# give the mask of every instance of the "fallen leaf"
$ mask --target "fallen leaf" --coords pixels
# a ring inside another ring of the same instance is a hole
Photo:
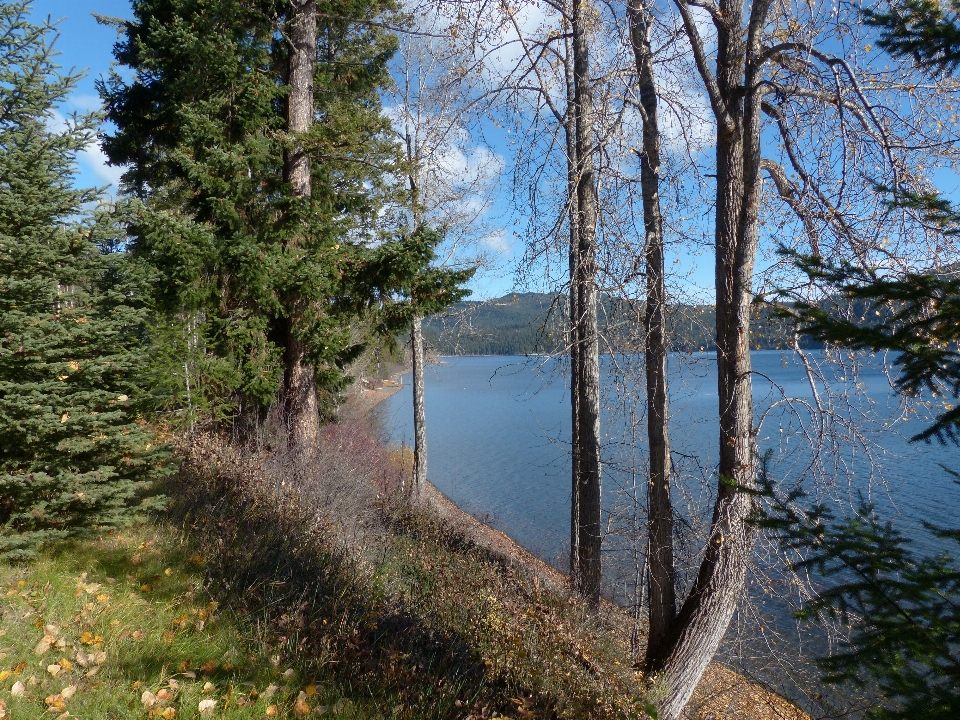
[[[0,682],[1,682],[5,680],[13,674],[12,671],[8,670],[2,670],[4,671],[0,671]]]
[[[293,707],[294,715],[299,718],[306,717],[311,712],[311,707],[305,700],[297,699]]]
[[[64,697],[58,693],[46,697],[44,701],[47,706],[53,711],[62,712],[66,707]]]
[[[279,709],[277,705],[273,704],[274,705],[269,705],[266,709],[265,713],[266,717],[270,718],[277,717],[278,713],[279,713]]]
[[[44,630],[45,634],[54,638],[58,635],[59,629],[56,625],[50,624],[44,625]]]
[[[27,661],[22,661],[16,664],[13,668],[14,674],[18,675],[22,673],[27,666]]]
[[[155,694],[149,690],[144,690],[141,696],[141,702],[145,707],[150,708],[157,704],[157,698]]]
[[[76,685],[71,685],[62,689],[60,693],[65,700],[68,700],[74,696],[78,689]]]
[[[131,633],[131,637],[136,641],[142,641],[144,637],[144,633],[140,630],[136,630]]]
[[[206,694],[212,693],[216,689],[212,682],[207,681],[202,688],[202,692]]]
[[[65,671],[68,672],[72,671],[74,668],[73,664],[67,658],[62,658],[59,662],[60,667]]]
[[[200,701],[198,705],[198,709],[201,715],[205,717],[208,717],[212,715],[217,703],[214,699],[209,698]]]
[[[163,704],[167,704],[174,699],[174,695],[170,690],[166,689],[160,689],[156,694],[156,698],[158,703]]]
[[[48,641],[46,638],[37,643],[34,649],[34,653],[38,655],[43,655],[52,647],[53,643],[52,641]]]
[[[23,697],[26,692],[26,688],[25,684],[21,681],[16,681],[12,687],[10,692],[12,696],[17,697]]]
[[[179,672],[183,673],[184,672],[190,668],[192,664],[190,661],[183,661],[179,666]]]
[[[288,668],[288,669],[284,671],[282,675],[283,679],[289,681],[293,679],[296,675],[296,671],[292,668]]]
[[[64,669],[58,664],[51,664],[46,667],[47,672],[53,676],[57,676]]]
[[[7,718],[8,716],[7,709],[7,705],[5,700],[0,699],[0,719]]]
[[[172,707],[165,708],[159,713],[159,717],[163,718],[163,720],[173,720],[176,716],[176,710]]]
[[[269,699],[273,697],[278,691],[280,689],[278,685],[274,684],[270,684],[263,692],[263,696],[265,699]]]
[[[162,633],[162,639],[166,642],[172,642],[176,637],[174,632],[167,630]]]
[[[305,686],[304,691],[307,696],[314,696],[317,692],[317,687],[313,684]]]
[[[92,633],[88,631],[83,631],[80,636],[80,642],[85,645],[89,645],[93,644],[94,637]]]
[[[202,674],[209,675],[216,671],[217,667],[217,663],[212,660],[206,662],[202,665],[200,669]]]

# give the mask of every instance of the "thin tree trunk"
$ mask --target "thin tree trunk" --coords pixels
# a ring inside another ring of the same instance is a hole
[[[296,447],[303,449],[315,446],[319,425],[318,405],[314,371],[306,359],[306,349],[298,334],[297,324],[304,309],[295,302],[282,324],[282,335],[285,367],[283,393],[283,406],[285,419],[290,429],[290,439]],[[315,0],[291,0],[293,10],[287,27],[291,45],[288,81],[288,107],[287,130],[294,137],[308,130],[312,124],[314,112],[314,75],[317,34],[317,13]],[[309,155],[301,145],[295,143],[286,153],[284,173],[295,201],[308,202],[311,196],[311,165]]]
[[[649,444],[650,464],[647,493],[648,503],[649,622],[646,665],[660,649],[676,616],[676,607],[671,485],[671,461],[668,427],[667,368],[665,314],[666,293],[662,220],[659,199],[660,143],[657,109],[657,94],[650,41],[650,16],[642,0],[628,0],[628,8],[632,41],[639,82],[639,95],[643,113],[643,152],[641,158],[641,187],[644,211],[646,282],[645,333],[645,353],[647,408],[647,431]]]
[[[599,342],[597,322],[596,250],[597,195],[594,162],[594,116],[586,17],[587,1],[573,2],[572,25],[577,173],[577,202],[579,241],[579,270],[577,282],[579,295],[578,324],[580,368],[578,405],[579,413],[579,459],[580,477],[577,488],[579,519],[579,574],[580,591],[588,601],[594,604],[599,602],[601,583],[601,472],[599,406],[600,391]]]
[[[739,19],[745,16],[743,0],[721,0],[720,16],[736,19],[717,28],[716,78],[711,78],[700,46],[699,70],[706,80],[717,122],[716,285],[716,306],[720,457],[718,469],[718,489],[707,547],[695,582],[659,651],[650,660],[648,671],[659,676],[666,693],[658,706],[663,720],[677,720],[721,642],[741,596],[752,551],[752,533],[747,521],[754,507],[752,495],[743,490],[755,488],[755,462],[750,345],[750,302],[758,233],[760,185],[759,63],[747,62],[759,53],[758,36],[770,3],[764,0],[754,3],[750,15],[750,36]],[[690,38],[695,37],[695,24],[684,0],[677,0]]]
[[[413,374],[414,438],[414,470],[411,496],[415,499],[419,497],[427,480],[427,449],[423,367],[424,367],[424,357],[422,327],[422,318],[418,315],[413,318],[411,334],[411,347]]]
[[[579,350],[580,338],[578,330],[580,318],[579,285],[579,216],[577,206],[577,180],[578,164],[576,152],[576,136],[575,119],[572,113],[574,90],[571,41],[568,34],[566,41],[565,71],[567,108],[564,124],[567,160],[567,183],[566,194],[569,229],[569,321],[568,348],[570,359],[571,439],[571,512],[570,535],[570,575],[571,587],[579,589],[579,537],[580,521],[578,488],[580,483],[579,392],[581,362]]]

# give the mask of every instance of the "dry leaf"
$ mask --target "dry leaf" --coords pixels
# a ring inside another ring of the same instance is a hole
[[[298,699],[294,704],[293,709],[294,715],[299,718],[306,717],[311,712],[311,706],[304,700]]]
[[[279,690],[279,686],[275,684],[271,684],[263,691],[263,696],[265,699],[269,699],[273,697]]]
[[[0,699],[0,719],[8,718],[7,705],[5,700]]]
[[[200,701],[198,705],[198,709],[201,715],[205,717],[208,717],[212,715],[217,703],[214,699],[209,698]]]
[[[23,697],[26,692],[26,688],[25,684],[21,681],[17,681],[12,687],[10,692],[12,696],[17,697]]]
[[[289,668],[284,671],[282,675],[283,679],[289,681],[293,679],[296,675],[295,669]]]
[[[173,720],[176,716],[176,710],[171,707],[166,707],[159,713],[159,717],[165,720]]]
[[[157,696],[152,692],[146,689],[141,696],[141,702],[145,707],[150,708],[157,704]]]
[[[305,686],[304,691],[307,696],[314,696],[317,692],[317,687],[313,684]]]
[[[76,685],[71,685],[62,689],[60,693],[65,700],[68,700],[74,696],[78,689]]]
[[[12,672],[9,670],[2,670],[4,671],[0,671],[0,682],[4,681],[12,675]]]
[[[205,662],[200,668],[201,673],[207,675],[211,674],[216,671],[217,667],[217,663],[212,660]]]
[[[58,664],[51,664],[46,667],[47,672],[53,676],[57,676],[64,669]]]
[[[170,690],[166,689],[161,689],[156,693],[156,698],[158,703],[164,704],[168,703],[173,700],[174,695]]]
[[[71,663],[69,659],[64,658],[59,661],[60,666],[64,671],[69,672],[74,669],[73,663]]]
[[[207,681],[202,688],[202,692],[206,694],[212,693],[215,689],[214,683]]]
[[[62,712],[66,707],[64,697],[58,693],[46,697],[44,701],[47,706],[53,711]]]
[[[34,649],[34,653],[38,655],[43,655],[52,647],[53,643],[45,638],[36,645]]]
[[[44,625],[44,630],[45,634],[54,638],[58,635],[59,629],[56,625],[50,624]]]
[[[279,713],[279,709],[277,705],[273,704],[274,705],[269,705],[266,709],[265,713],[266,717],[270,718],[277,717],[278,713]]]

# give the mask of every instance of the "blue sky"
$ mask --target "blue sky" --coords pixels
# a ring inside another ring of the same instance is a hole
[[[101,107],[94,80],[108,73],[112,60],[112,50],[116,37],[115,29],[97,24],[91,13],[117,17],[132,17],[129,0],[32,0],[34,19],[50,18],[54,21],[61,20],[56,26],[60,34],[55,46],[59,54],[57,61],[63,68],[86,72],[67,104],[59,109],[64,113],[89,111]],[[98,148],[91,147],[79,157],[80,173],[78,179],[79,185],[100,187],[114,184],[119,175],[118,169],[107,167]]]

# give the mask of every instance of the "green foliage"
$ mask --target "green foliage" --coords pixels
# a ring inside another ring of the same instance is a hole
[[[910,549],[911,541],[892,524],[877,517],[872,506],[863,502],[856,517],[836,519],[826,506],[819,504],[803,512],[795,506],[800,494],[796,493],[774,503],[771,512],[760,524],[771,529],[785,547],[799,558],[791,565],[796,571],[812,570],[831,580],[799,614],[803,619],[841,621],[850,631],[833,654],[817,660],[827,683],[851,683],[862,688],[871,685],[885,697],[884,705],[871,710],[870,716],[879,720],[905,720],[922,717],[928,720],[949,720],[960,715],[960,564],[949,554],[921,556]],[[936,537],[948,542],[960,542],[960,531],[926,526]]]
[[[914,396],[926,389],[935,395],[960,394],[960,278],[932,274],[908,273],[898,278],[885,277],[847,263],[829,264],[815,257],[796,257],[797,264],[813,282],[824,282],[833,292],[829,303],[817,304],[796,300],[780,311],[793,319],[801,332],[824,342],[855,349],[890,350],[898,352],[893,363],[901,369],[894,385],[898,392]],[[950,407],[940,413],[933,424],[911,439],[928,441],[935,436],[941,442],[960,440],[960,407]],[[862,311],[847,318],[837,312],[838,306],[855,302]]]
[[[956,22],[957,5],[953,2],[942,3],[937,0],[905,0],[889,6],[889,10],[866,9],[862,11],[866,24],[880,29],[879,46],[896,55],[911,56],[918,65],[951,72],[960,64],[960,29]]]
[[[121,38],[114,50],[119,63],[133,71],[132,77],[115,73],[99,87],[116,130],[104,139],[104,148],[112,163],[127,166],[123,187],[139,201],[128,206],[133,252],[155,272],[157,309],[164,315],[162,334],[180,349],[168,348],[160,374],[183,402],[187,402],[186,377],[193,376],[189,408],[209,408],[215,417],[228,417],[244,404],[266,406],[274,400],[284,369],[282,353],[288,326],[305,347],[321,391],[329,396],[345,385],[344,367],[361,353],[364,341],[352,329],[360,308],[368,307],[376,293],[370,286],[354,282],[373,259],[372,245],[385,239],[375,229],[383,224],[378,215],[392,191],[387,181],[399,158],[378,100],[396,40],[370,21],[393,8],[389,2],[319,2],[318,62],[315,78],[315,124],[296,140],[312,158],[312,198],[296,199],[283,179],[284,157],[294,139],[286,132],[286,72],[288,47],[282,35],[290,5],[279,0],[135,0],[132,21],[120,23]]]
[[[31,24],[26,1],[0,5],[0,439],[0,558],[31,557],[40,543],[84,533],[92,527],[122,527],[155,503],[142,501],[151,481],[161,469],[162,455],[138,414],[143,398],[137,375],[145,359],[144,330],[145,310],[138,301],[141,289],[125,258],[113,251],[113,228],[102,218],[90,218],[83,208],[98,197],[95,191],[73,189],[76,152],[92,141],[100,118],[94,115],[71,117],[59,124],[54,110],[75,85],[76,76],[60,74],[52,61],[53,26]]]

